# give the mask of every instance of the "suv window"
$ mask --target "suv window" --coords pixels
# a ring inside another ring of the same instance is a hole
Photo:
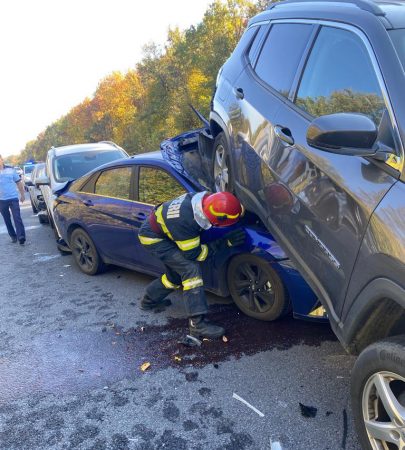
[[[130,199],[131,183],[131,179],[132,171],[131,167],[124,167],[120,168],[115,168],[110,170],[102,171],[95,184],[95,193],[99,195],[121,199],[127,200]]]
[[[264,25],[259,27],[259,30],[250,46],[250,48],[248,54],[248,59],[251,65],[254,66],[258,55],[265,35],[268,30],[268,25]]]
[[[150,167],[141,167],[139,173],[139,202],[156,205],[186,193],[186,191],[180,183],[173,177],[165,171],[163,170]]]
[[[272,27],[260,54],[255,70],[258,76],[269,85],[287,98],[291,87],[304,51],[307,45],[313,26],[309,24],[277,24]]]
[[[378,126],[385,110],[385,104],[370,57],[360,37],[349,31],[330,27],[322,27],[307,63],[297,95],[296,104],[313,116],[318,116],[335,113],[346,112],[361,113],[370,117]]]

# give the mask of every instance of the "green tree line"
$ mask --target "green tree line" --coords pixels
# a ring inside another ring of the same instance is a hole
[[[155,44],[145,45],[142,60],[132,69],[125,73],[113,72],[100,81],[93,96],[86,98],[58,120],[51,124],[33,140],[28,142],[19,156],[20,162],[29,159],[44,160],[49,147],[106,140],[115,142],[132,154],[156,150],[161,140],[200,125],[197,119],[189,107],[190,103],[207,116],[210,102],[218,71],[229,56],[243,33],[248,19],[264,9],[268,2],[263,0],[252,1],[244,0],[215,0],[207,9],[201,22],[183,31],[176,28],[169,30],[165,46],[162,48]]]

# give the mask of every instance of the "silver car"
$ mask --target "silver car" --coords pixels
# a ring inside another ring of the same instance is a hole
[[[31,174],[31,180],[27,186],[28,191],[32,208],[34,214],[36,214],[40,211],[45,209],[45,205],[41,191],[35,183],[38,178],[43,178],[45,174],[45,163],[39,163],[35,164],[34,168]]]
[[[50,224],[54,228],[55,234],[60,250],[64,250],[64,244],[60,239],[60,235],[57,225],[54,220],[53,205],[57,192],[62,189],[70,182],[82,176],[88,172],[106,163],[129,156],[124,150],[113,142],[105,141],[101,142],[71,145],[60,147],[53,147],[47,152],[45,175],[36,181],[41,191],[46,206],[46,210]]]

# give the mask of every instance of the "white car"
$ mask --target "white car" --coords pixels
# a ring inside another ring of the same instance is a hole
[[[48,151],[46,161],[46,171],[45,176],[36,180],[36,184],[40,187],[46,207],[46,211],[50,224],[54,229],[59,249],[64,251],[64,244],[61,240],[59,231],[54,221],[53,208],[53,203],[56,197],[55,193],[66,186],[66,184],[82,176],[88,172],[106,163],[129,156],[121,147],[112,142],[104,141],[103,142],[71,145],[60,147],[53,147]]]

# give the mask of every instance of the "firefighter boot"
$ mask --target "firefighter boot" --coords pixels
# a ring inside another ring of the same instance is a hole
[[[222,336],[225,332],[224,328],[213,323],[206,319],[204,315],[200,315],[189,318],[189,325],[190,335],[194,337],[211,338],[217,338]]]

